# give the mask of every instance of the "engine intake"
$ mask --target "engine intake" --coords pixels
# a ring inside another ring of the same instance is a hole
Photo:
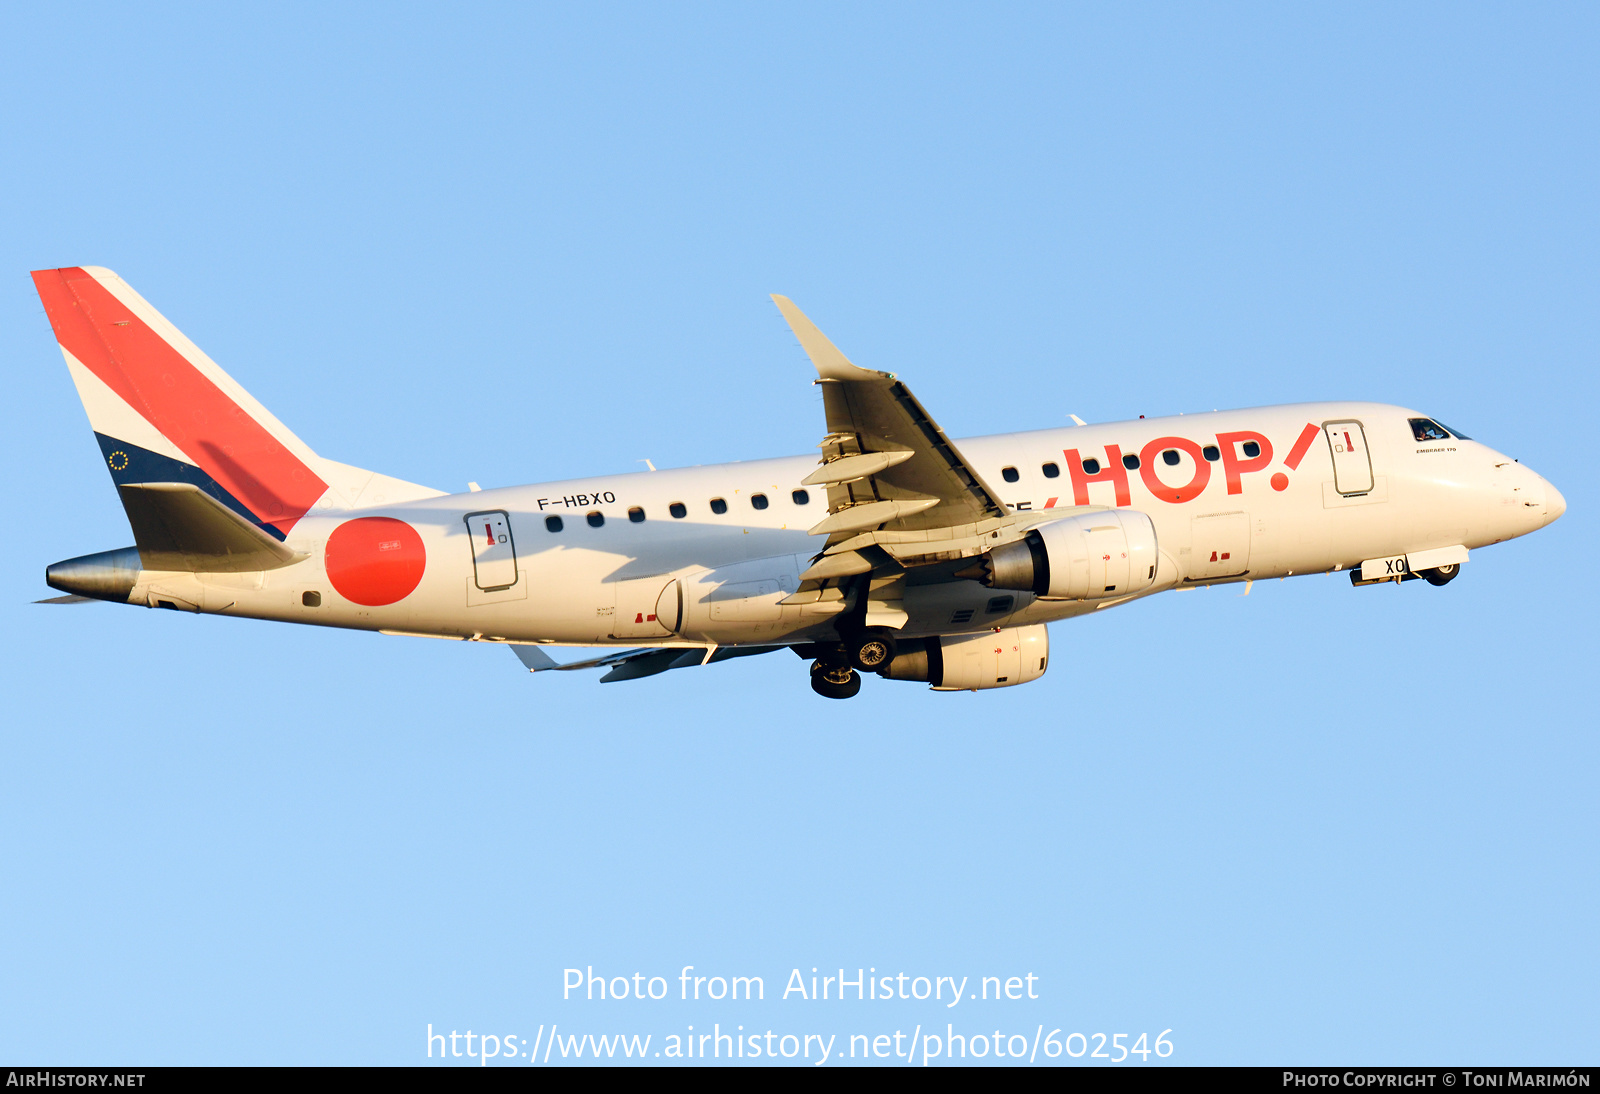
[[[1153,586],[1158,562],[1158,546],[1154,526],[1147,514],[1134,510],[1111,510],[1080,514],[1031,529],[1024,539],[989,551],[978,566],[961,572],[958,576],[974,577],[988,587],[1031,591],[1042,597],[1083,600],[1130,595]]]

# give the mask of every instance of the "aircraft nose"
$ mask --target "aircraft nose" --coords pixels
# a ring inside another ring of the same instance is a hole
[[[1544,484],[1544,493],[1545,497],[1544,506],[1546,523],[1552,522],[1562,516],[1566,510],[1566,503],[1562,494],[1551,484],[1545,479]]]

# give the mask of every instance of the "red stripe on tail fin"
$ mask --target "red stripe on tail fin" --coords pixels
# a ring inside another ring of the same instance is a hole
[[[259,519],[287,533],[328,488],[326,482],[87,271],[77,267],[33,272],[34,281],[59,343]]]

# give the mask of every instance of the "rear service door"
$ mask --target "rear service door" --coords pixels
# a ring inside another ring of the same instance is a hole
[[[1326,422],[1323,427],[1332,455],[1336,490],[1342,495],[1366,494],[1373,489],[1374,481],[1369,451],[1361,422],[1352,420]]]
[[[486,591],[508,588],[515,584],[518,578],[515,551],[508,515],[505,511],[496,510],[468,514],[465,519],[472,545],[476,583],[479,589]]]

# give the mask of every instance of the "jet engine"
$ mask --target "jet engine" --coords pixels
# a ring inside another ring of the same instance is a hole
[[[935,691],[974,690],[1013,686],[1038,679],[1046,671],[1048,659],[1048,633],[1043,623],[960,636],[938,636],[920,640],[902,641],[894,658],[883,675],[890,679],[929,682]]]
[[[1081,514],[1035,527],[1021,540],[995,548],[957,576],[975,578],[988,587],[1031,591],[1040,597],[1082,600],[1124,596],[1145,590],[1154,583],[1158,561],[1158,546],[1154,526],[1147,514],[1134,510],[1107,510]]]

